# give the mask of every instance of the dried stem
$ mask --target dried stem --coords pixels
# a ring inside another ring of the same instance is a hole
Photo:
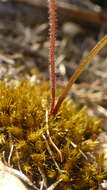
[[[107,44],[107,35],[105,35],[96,45],[90,52],[86,57],[80,64],[74,73],[71,77],[67,85],[63,91],[57,102],[53,111],[53,115],[56,115],[58,111],[60,106],[67,95],[70,89],[79,76],[83,71],[88,64],[90,62],[91,62],[94,56]]]
[[[50,76],[51,90],[51,94],[50,109],[50,116],[52,113],[54,108],[55,102],[55,98],[56,84],[56,80],[55,65],[55,52],[56,36],[56,9],[55,0],[49,0],[49,21],[50,29],[49,27],[50,37],[50,41],[49,56],[50,72]]]
[[[63,161],[62,153],[61,152],[55,144],[52,139],[50,135],[48,121],[48,110],[46,110],[46,126],[47,128],[46,133],[49,140],[51,144],[57,152],[59,155],[61,162]]]
[[[47,181],[46,177],[44,173],[40,167],[38,167],[38,169],[41,175],[42,179],[40,190],[41,190],[45,187],[47,190]]]
[[[57,169],[60,174],[62,173],[62,171],[56,161],[54,157],[53,152],[52,152],[47,140],[45,136],[46,135],[42,135],[43,138],[46,144],[47,149],[55,165]]]
[[[14,145],[11,145],[11,147],[8,159],[8,166],[11,166],[11,164],[10,164],[13,151]]]
[[[54,190],[58,184],[63,180],[61,179],[59,179],[59,180],[52,184],[47,190]]]

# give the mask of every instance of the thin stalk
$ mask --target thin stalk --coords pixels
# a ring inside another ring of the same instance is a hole
[[[46,133],[49,140],[51,144],[57,152],[59,155],[61,162],[63,161],[62,153],[61,152],[55,144],[52,139],[50,135],[49,129],[48,116],[48,110],[46,110],[46,125],[47,129]]]
[[[53,115],[56,115],[59,109],[59,108],[61,105],[63,101],[67,95],[72,86],[79,76],[83,71],[88,64],[89,63],[90,63],[95,55],[107,44],[107,35],[105,35],[96,45],[90,52],[86,57],[80,64],[74,73],[71,77],[63,91],[57,102],[53,111]]]
[[[50,109],[50,115],[52,114],[55,104],[56,87],[56,80],[55,65],[55,53],[56,37],[56,9],[55,0],[49,0],[49,23],[50,29],[49,27],[50,36],[50,40],[49,55],[49,65],[50,69],[49,67],[50,75],[51,91]]]

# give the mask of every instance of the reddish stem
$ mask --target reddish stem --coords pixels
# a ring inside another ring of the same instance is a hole
[[[51,94],[50,109],[50,115],[52,115],[54,108],[55,102],[56,86],[56,80],[55,65],[55,52],[56,36],[56,9],[55,0],[49,0],[49,20],[50,30],[49,28],[50,36],[50,42],[49,55],[49,59],[50,69],[49,67],[50,72],[50,76],[51,90]]]

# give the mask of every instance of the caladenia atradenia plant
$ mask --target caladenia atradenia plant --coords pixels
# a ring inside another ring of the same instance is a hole
[[[56,7],[55,2],[56,4],[57,0],[48,0],[49,4],[49,13],[50,35],[50,42],[49,57],[50,69],[50,73],[51,91],[51,102],[50,111],[50,115],[56,115],[63,101],[66,97],[68,93],[72,86],[79,76],[83,71],[88,64],[90,63],[93,58],[107,43],[107,35],[104,36],[96,45],[85,58],[80,64],[79,66],[71,77],[62,93],[58,99],[56,105],[55,104],[55,90],[56,84],[55,67],[55,51],[56,33]]]
[[[50,83],[41,81],[40,83],[33,84],[28,81],[23,81],[17,84],[13,83],[7,86],[4,81],[0,83],[0,152],[8,163],[13,166],[14,169],[10,170],[11,168],[6,166],[0,161],[2,169],[12,173],[13,175],[17,176],[30,186],[38,190],[51,190],[55,189],[62,190],[98,190],[99,187],[103,180],[107,178],[107,172],[103,169],[104,155],[95,153],[95,149],[98,144],[97,138],[101,130],[101,122],[98,120],[87,115],[86,108],[81,108],[77,105],[69,98],[67,98],[67,94],[75,81],[86,66],[92,59],[107,43],[107,35],[100,40],[85,59],[81,62],[79,66],[72,76],[61,95],[61,89],[56,88],[55,59],[56,26],[56,4],[55,0],[48,0],[49,8],[50,40],[49,59],[50,79]],[[50,96],[50,85],[51,87],[51,99]],[[33,183],[28,180],[29,176]],[[23,172],[19,173],[19,168]]]

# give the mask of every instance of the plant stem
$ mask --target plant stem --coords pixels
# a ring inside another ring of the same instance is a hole
[[[49,65],[50,69],[49,67],[50,75],[51,91],[51,95],[50,108],[50,112],[49,116],[50,115],[53,113],[55,102],[56,86],[56,80],[55,65],[55,53],[56,37],[56,9],[55,0],[49,0],[49,21],[50,29],[49,27],[50,37],[50,41],[49,56]]]
[[[83,71],[88,64],[90,62],[91,62],[94,56],[107,44],[107,35],[105,35],[96,45],[90,52],[86,57],[80,64],[74,73],[71,77],[63,91],[57,102],[53,111],[53,115],[56,115],[58,111],[60,106],[67,95],[70,89],[79,76]]]

